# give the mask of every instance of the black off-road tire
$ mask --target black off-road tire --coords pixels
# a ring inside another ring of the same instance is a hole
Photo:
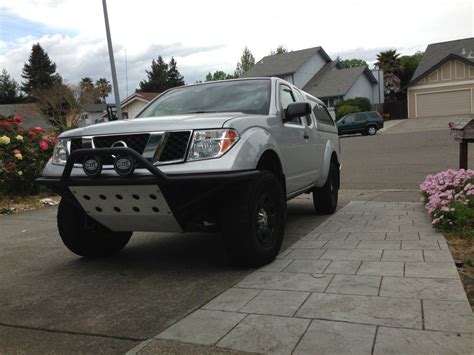
[[[314,207],[317,213],[322,214],[332,214],[336,211],[338,199],[338,193],[340,181],[339,180],[339,170],[338,165],[332,162],[330,165],[328,176],[326,182],[324,186],[320,188],[313,188],[313,199]]]
[[[59,205],[57,219],[59,233],[63,242],[68,249],[79,256],[94,258],[114,255],[124,248],[130,239],[133,232],[114,232],[90,218],[81,208],[63,197]]]
[[[257,179],[238,188],[230,195],[227,202],[232,204],[222,212],[222,229],[225,242],[231,258],[237,264],[249,267],[256,267],[264,265],[274,260],[280,250],[284,235],[286,220],[286,199],[280,182],[274,174],[263,170]]]

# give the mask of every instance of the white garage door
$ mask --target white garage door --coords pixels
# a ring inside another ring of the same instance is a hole
[[[471,114],[471,92],[468,88],[467,90],[461,90],[441,92],[421,94],[416,94],[417,112],[417,117],[443,116],[461,114]]]

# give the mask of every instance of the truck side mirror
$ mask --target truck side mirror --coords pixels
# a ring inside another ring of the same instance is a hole
[[[283,118],[283,122],[287,122],[292,120],[295,118],[305,116],[310,114],[311,112],[311,106],[309,103],[305,102],[299,102],[295,103],[292,103],[288,105],[285,111],[285,117]]]

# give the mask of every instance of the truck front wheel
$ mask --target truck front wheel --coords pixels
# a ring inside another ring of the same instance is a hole
[[[280,182],[272,172],[263,171],[255,181],[244,187],[239,188],[233,196],[227,194],[229,206],[223,211],[222,226],[224,236],[231,258],[240,265],[254,267],[265,265],[273,260],[280,250],[285,230],[286,212],[286,200]]]
[[[57,217],[59,234],[63,242],[68,249],[79,256],[90,257],[103,257],[112,255],[118,252],[124,248],[130,239],[132,232],[114,232],[90,218],[83,209],[64,198],[63,198],[59,204]]]

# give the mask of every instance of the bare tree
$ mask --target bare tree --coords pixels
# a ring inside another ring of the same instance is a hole
[[[79,116],[81,110],[80,97],[81,91],[80,87],[67,85],[63,83],[58,83],[49,88],[37,89],[32,93],[39,108],[51,123],[61,131],[76,127],[78,126]]]

